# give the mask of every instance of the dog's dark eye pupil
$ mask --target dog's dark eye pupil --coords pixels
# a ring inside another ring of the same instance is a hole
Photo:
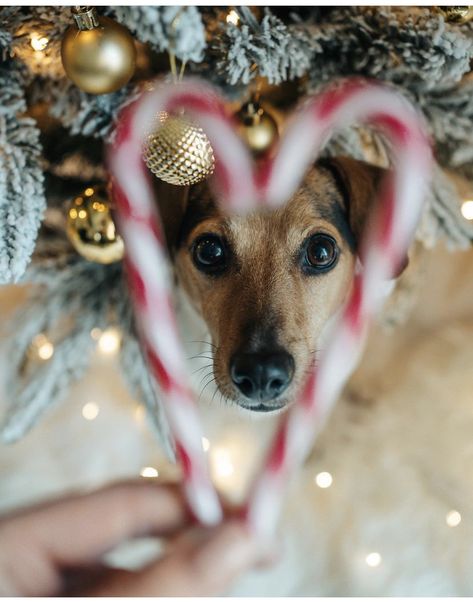
[[[199,261],[203,264],[207,265],[211,265],[219,262],[223,256],[223,249],[219,242],[214,240],[204,240],[199,243],[196,250],[196,254]]]
[[[319,234],[313,236],[309,241],[306,254],[308,264],[313,268],[322,269],[327,269],[333,265],[334,265],[338,255],[337,248],[335,241],[327,235]]]
[[[193,257],[195,265],[200,269],[204,271],[213,271],[222,268],[226,261],[224,243],[217,235],[205,235],[200,238],[194,243],[193,252]]]
[[[318,243],[311,246],[310,251],[310,256],[311,262],[317,264],[321,263],[323,264],[327,263],[330,259],[330,255],[331,253],[329,248],[324,244]]]

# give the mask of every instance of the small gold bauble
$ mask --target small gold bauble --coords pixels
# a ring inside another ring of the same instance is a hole
[[[444,16],[447,21],[460,24],[465,23],[473,19],[473,6],[443,6],[439,7]]]
[[[254,154],[259,155],[268,151],[278,138],[278,127],[276,121],[269,112],[264,109],[255,101],[250,101],[243,105],[236,115],[238,124],[237,129],[243,139]]]
[[[202,129],[194,124],[185,116],[175,116],[162,113],[158,116],[161,124],[155,132],[149,136],[143,152],[144,159],[149,169],[160,179],[170,184],[183,186],[196,184],[213,174],[215,161],[212,148],[206,135]]]
[[[62,62],[67,75],[79,88],[88,93],[95,94],[105,94],[113,92],[125,85],[133,75],[135,70],[136,52],[134,41],[131,35],[126,28],[107,17],[97,15],[92,8],[87,11],[74,13],[77,25],[68,28],[62,41],[61,50]]]
[[[67,210],[67,221],[66,230],[69,240],[80,255],[89,261],[104,264],[109,264],[121,260],[124,255],[124,241],[117,233],[115,224],[112,218],[110,204],[105,186],[89,187],[79,196],[72,201]]]

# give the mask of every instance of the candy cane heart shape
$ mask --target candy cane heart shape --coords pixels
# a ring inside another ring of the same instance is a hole
[[[355,277],[351,293],[327,344],[293,407],[284,414],[262,470],[253,485],[245,511],[250,527],[263,534],[275,530],[286,484],[291,474],[303,461],[358,359],[369,320],[380,305],[379,284],[391,277],[410,246],[419,219],[430,174],[431,152],[422,119],[406,99],[387,87],[357,78],[337,82],[315,97],[309,98],[289,122],[274,157],[257,169],[225,110],[225,102],[213,88],[201,81],[189,79],[176,84],[159,85],[124,110],[121,116],[114,144],[109,150],[109,162],[120,227],[127,249],[127,270],[140,336],[148,357],[151,371],[161,390],[163,403],[175,441],[178,456],[183,466],[184,484],[190,505],[197,518],[207,525],[218,522],[222,515],[218,497],[212,484],[201,442],[202,433],[195,403],[190,389],[182,347],[171,302],[172,284],[163,233],[147,170],[142,159],[142,150],[146,137],[156,126],[156,115],[162,111],[170,113],[183,110],[203,128],[211,143],[216,159],[216,170],[211,182],[225,210],[242,213],[263,206],[276,208],[289,200],[324,144],[337,128],[363,122],[379,128],[391,143],[393,168],[382,185],[380,195],[360,246],[361,270]]]

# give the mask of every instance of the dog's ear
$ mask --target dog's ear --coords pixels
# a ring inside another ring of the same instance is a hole
[[[374,203],[377,199],[381,183],[389,170],[358,160],[343,155],[322,160],[320,164],[331,172],[342,195],[350,227],[357,243],[360,241]],[[398,277],[408,265],[408,256],[400,263],[393,277]]]
[[[387,170],[381,168],[362,161],[343,156],[339,156],[322,160],[321,165],[330,171],[342,196],[350,227],[357,242],[360,240],[370,212],[376,199],[380,184]]]
[[[157,205],[159,209],[167,244],[168,250],[171,256],[173,256],[177,245],[181,224],[187,208],[189,193],[189,186],[178,186],[169,184],[153,176],[152,183]]]

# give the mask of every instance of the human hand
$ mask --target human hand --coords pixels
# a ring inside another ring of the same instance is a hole
[[[23,596],[81,595],[94,596],[210,596],[222,594],[239,575],[253,567],[270,562],[273,552],[249,533],[241,521],[227,519],[222,525],[212,528],[194,527],[182,496],[175,486],[159,486],[146,482],[134,482],[109,486],[93,493],[51,502],[0,519],[0,595]],[[129,538],[154,534],[168,538],[169,546],[163,557],[136,572],[107,568],[102,563],[103,555]]]

